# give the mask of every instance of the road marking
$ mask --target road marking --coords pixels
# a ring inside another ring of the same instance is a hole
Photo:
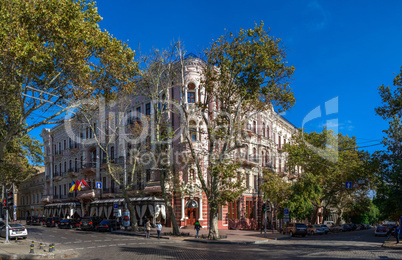
[[[125,246],[127,244],[118,244],[118,246]]]
[[[63,243],[66,244],[71,244],[73,242],[65,242],[67,243]]]
[[[106,241],[112,241],[110,240],[103,240]]]
[[[96,247],[94,246],[92,247],[86,247],[92,249]]]
[[[76,244],[77,243],[81,243],[83,241],[75,241],[77,242],[72,242]]]
[[[49,235],[49,237],[56,237],[53,235]]]
[[[94,240],[95,242],[99,242],[103,240]]]
[[[76,250],[83,250],[85,248],[76,248]]]
[[[122,239],[120,239],[113,239],[113,241],[118,241]]]
[[[60,237],[63,239],[68,239],[65,237]]]
[[[147,244],[145,243],[137,243],[140,244]]]
[[[113,244],[109,245],[109,247],[117,246],[115,245],[117,244]]]
[[[102,245],[100,246],[96,246],[99,247],[106,247],[106,245]]]

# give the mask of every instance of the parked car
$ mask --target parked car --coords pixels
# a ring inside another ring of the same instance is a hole
[[[284,232],[288,234],[292,237],[298,235],[305,237],[307,233],[307,228],[305,224],[299,223],[288,223],[288,225],[284,230]]]
[[[325,232],[323,228],[319,225],[309,225],[308,227],[307,225],[307,230],[308,234],[314,235],[317,234],[321,234],[319,235],[325,234]]]
[[[26,239],[28,235],[27,229],[22,225],[20,224],[10,224],[8,225],[9,229],[9,237],[10,239],[15,238],[21,238]],[[0,236],[5,237],[6,237],[6,225],[3,225],[1,228],[0,232]]]
[[[343,229],[342,231],[347,232],[348,231],[352,231],[351,225],[350,227],[348,224],[344,224],[342,225]]]
[[[31,225],[42,225],[44,218],[42,217],[32,217],[31,221]]]
[[[338,232],[342,232],[343,230],[343,226],[339,225],[333,225],[329,227],[331,232],[335,232],[334,233]]]
[[[94,230],[97,224],[98,225],[103,219],[100,217],[95,216],[93,217],[86,217],[82,218],[80,222],[80,226],[81,230]]]
[[[104,220],[99,223],[95,228],[96,231],[107,231],[112,232],[113,230],[120,229],[120,223],[119,223],[114,219],[107,219],[109,220]]]
[[[324,221],[324,223],[322,224],[329,226],[327,227],[331,226],[335,226],[336,225],[334,221]]]
[[[28,216],[26,219],[26,225],[31,225],[32,223],[33,218],[34,220],[34,216]]]
[[[60,220],[60,218],[58,217],[50,217],[46,219],[46,226],[49,227],[55,227],[59,224]]]
[[[322,229],[324,229],[325,234],[328,234],[326,233],[330,232],[330,230],[328,226],[323,224],[320,225]]]
[[[64,219],[60,221],[58,225],[58,228],[62,229],[63,228],[67,228],[71,229],[76,227],[76,221],[72,219]]]
[[[375,230],[374,234],[376,235],[374,236],[387,236],[388,232],[387,233],[386,227],[382,226],[378,226]]]

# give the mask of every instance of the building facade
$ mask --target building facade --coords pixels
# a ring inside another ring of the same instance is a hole
[[[25,219],[29,216],[44,216],[44,204],[42,201],[44,195],[45,177],[45,167],[41,166],[34,167],[39,171],[30,178],[23,182],[16,188],[16,192],[15,201],[17,219]]]
[[[77,124],[71,129],[66,122],[51,129],[44,129],[41,134],[45,149],[45,173],[44,194],[41,202],[45,203],[44,214],[48,216],[76,217],[97,215],[106,218],[114,218],[112,213],[114,204],[125,207],[120,188],[107,172],[104,166],[107,157],[117,164],[127,163],[127,151],[132,148],[130,143],[122,142],[117,138],[106,147],[107,155],[94,141],[95,135],[94,131],[107,132],[109,123],[96,119],[91,128],[83,124]],[[268,167],[288,181],[294,181],[298,176],[290,175],[285,166],[286,156],[282,150],[283,145],[290,141],[291,137],[298,129],[273,110],[254,115],[249,121],[246,131],[249,137],[246,147],[236,151],[236,159],[241,162],[240,175],[245,177],[244,185],[247,189],[238,201],[219,207],[219,228],[256,229],[261,222],[262,195],[258,187],[263,181],[262,170]],[[208,227],[208,206],[206,196],[199,187],[196,175],[196,167],[192,163],[176,163],[176,169],[185,192],[173,192],[171,201],[178,225],[182,227],[192,225],[198,219],[203,227]],[[169,227],[170,220],[167,214],[165,202],[161,197],[160,179],[158,170],[149,165],[141,169],[132,180],[136,190],[132,194],[132,199],[140,224],[146,216],[155,220],[164,220]],[[199,59],[193,58],[185,60],[185,87],[175,85],[161,97],[180,103],[183,99],[190,106],[204,98],[204,90],[200,87],[199,70]],[[134,97],[127,111],[127,126],[142,116],[152,116],[154,112],[154,101],[142,96]],[[197,149],[204,149],[208,144],[201,130],[203,127],[201,118],[194,118],[189,125],[192,141]],[[183,135],[170,142],[169,146],[173,153],[178,152],[183,153],[189,150]],[[178,130],[183,123],[178,115],[169,112],[167,119],[173,131]],[[89,185],[80,191],[69,192],[72,182],[84,180]],[[149,143],[152,151],[152,143],[145,139],[145,143]],[[154,127],[151,120],[150,130]]]

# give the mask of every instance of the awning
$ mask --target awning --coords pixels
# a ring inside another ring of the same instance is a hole
[[[155,197],[134,197],[129,199],[131,200],[129,201],[136,202],[158,202],[160,203],[165,201],[164,199]],[[98,200],[91,202],[91,205],[104,204],[108,204],[108,203],[112,204],[116,203],[120,204],[124,203],[124,198],[118,198],[114,199]]]
[[[79,202],[67,202],[63,203],[54,203],[48,204],[44,206],[45,208],[60,207],[76,207],[81,206],[81,203]]]

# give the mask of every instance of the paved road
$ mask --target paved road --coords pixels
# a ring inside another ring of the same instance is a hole
[[[140,237],[134,237],[107,233],[87,232],[76,230],[61,230],[56,228],[36,227],[27,226],[30,235],[29,240],[46,243],[55,243],[58,250],[78,252],[80,259],[198,259],[246,259],[250,260],[271,258],[284,259],[402,259],[402,251],[381,248],[382,243],[386,238],[374,236],[374,230],[368,230],[317,236],[309,236],[305,238],[297,237],[289,240],[271,241],[267,244],[251,245],[209,244],[170,240],[145,239]]]

